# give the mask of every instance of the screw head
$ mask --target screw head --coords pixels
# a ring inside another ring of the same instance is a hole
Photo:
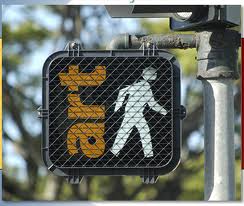
[[[79,47],[78,43],[74,42],[73,41],[70,45],[72,49],[78,49],[78,45]]]
[[[151,43],[149,42],[147,42],[146,45],[147,48],[150,48],[151,47]]]

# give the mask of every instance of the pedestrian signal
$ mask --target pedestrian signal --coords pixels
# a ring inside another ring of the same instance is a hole
[[[44,64],[43,75],[43,103],[40,113],[43,123],[43,159],[49,170],[60,176],[64,176],[71,182],[76,183],[80,181],[82,176],[101,175],[134,175],[141,176],[144,182],[149,183],[155,182],[158,176],[172,171],[178,164],[180,157],[180,146],[181,120],[185,114],[185,110],[180,104],[180,77],[179,64],[173,55],[163,50],[155,50],[152,55],[145,50],[101,51],[78,51],[60,51],[50,56]]]

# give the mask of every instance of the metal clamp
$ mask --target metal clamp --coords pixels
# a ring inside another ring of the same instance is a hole
[[[72,42],[70,42],[66,45],[64,50],[68,51],[69,56],[74,57],[76,56],[80,56],[81,53],[80,52],[83,48],[80,42],[70,41]]]
[[[225,78],[236,79],[239,77],[237,57],[238,57],[238,49],[240,45],[240,39],[241,41],[240,34],[236,31],[232,30],[228,30],[218,29],[219,30],[207,31],[201,32],[197,34],[197,54],[198,68],[197,79],[212,79]]]
[[[38,118],[42,119],[43,118],[47,118],[48,116],[48,110],[47,109],[43,109],[41,105],[37,110],[38,114]]]
[[[154,42],[150,42],[142,41],[142,43],[139,49],[143,51],[143,56],[155,56],[157,52],[157,48],[158,50],[156,43]]]
[[[149,168],[148,169],[144,169],[144,175],[142,176],[141,177],[142,182],[146,184],[153,184],[157,182],[158,178],[159,177],[154,174],[154,170]]]

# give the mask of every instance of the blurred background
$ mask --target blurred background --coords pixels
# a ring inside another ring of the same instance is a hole
[[[182,50],[170,50],[177,57],[182,67],[182,103],[187,109],[187,118],[183,121],[182,142],[182,152],[181,163],[175,171],[160,177],[156,184],[150,185],[142,184],[140,177],[85,177],[80,185],[69,185],[64,178],[57,177],[47,170],[41,159],[41,120],[37,118],[37,109],[42,103],[42,67],[45,60],[51,53],[63,49],[69,40],[81,40],[86,49],[104,49],[111,39],[118,34],[124,33],[137,34],[157,34],[170,33],[167,19],[111,19],[103,6],[3,6],[3,16],[3,199],[12,201],[25,200],[91,200],[95,201],[102,200],[203,200],[204,192],[204,166],[203,147],[204,143],[203,124],[202,87],[201,81],[196,80],[196,53],[196,49]],[[241,101],[240,80],[236,80],[234,89],[235,99],[235,138],[236,160],[236,198],[240,201],[240,182],[241,178],[240,159],[240,125],[241,117],[240,113]]]

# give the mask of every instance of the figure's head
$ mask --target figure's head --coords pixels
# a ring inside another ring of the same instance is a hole
[[[155,68],[151,67],[148,67],[144,69],[142,73],[142,75],[143,79],[147,81],[151,81],[156,80],[157,76],[157,70]]]

